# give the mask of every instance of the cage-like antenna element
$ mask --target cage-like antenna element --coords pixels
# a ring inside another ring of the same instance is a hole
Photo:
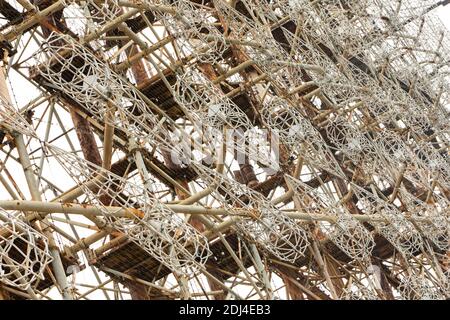
[[[232,216],[241,216],[236,225],[237,229],[246,237],[253,241],[272,254],[282,260],[293,262],[303,256],[309,244],[307,233],[301,224],[290,218],[274,206],[261,194],[231,179],[224,175],[195,162],[191,162],[191,167],[196,171],[203,182],[207,185],[214,188],[212,193],[213,197],[229,211]]]
[[[399,292],[400,292],[403,299],[408,300],[439,300],[443,299],[442,295],[437,289],[435,285],[428,279],[422,275],[418,274],[410,274],[410,275],[403,277],[398,288]]]
[[[450,223],[447,214],[449,211],[448,201],[441,196],[435,195],[433,196],[438,199],[434,201],[425,202],[415,197],[402,187],[399,191],[402,200],[410,216],[414,217],[416,224],[424,236],[428,238],[439,250],[447,250],[450,246]]]
[[[177,45],[186,56],[192,54],[199,61],[203,63],[216,63],[223,59],[223,55],[229,47],[226,43],[224,35],[220,30],[217,24],[219,20],[213,9],[207,7],[203,1],[199,3],[195,3],[185,0],[169,1],[165,0],[160,2],[176,10],[176,14],[164,14],[159,17],[166,27],[168,32],[175,37]]]
[[[113,126],[131,137],[141,138],[146,141],[151,141],[156,138],[162,129],[157,116],[140,97],[138,90],[127,81],[117,74],[104,62],[97,57],[93,52],[71,37],[66,35],[52,33],[43,47],[35,54],[36,60],[40,63],[36,70],[45,80],[51,83],[51,87],[57,89],[84,107],[91,113],[92,117]],[[105,116],[111,111],[115,116],[109,117]]]
[[[380,299],[377,293],[372,289],[363,285],[360,283],[354,282],[351,287],[348,287],[344,289],[340,297],[340,299],[345,300],[378,300]]]
[[[18,132],[27,136],[32,137],[36,137],[36,134],[33,128],[23,116],[0,94],[0,126],[6,130],[12,133],[14,132]]]
[[[174,86],[174,98],[184,110],[186,114],[197,128],[198,131],[202,133],[202,140],[211,141],[218,137],[222,137],[222,139],[227,139],[226,146],[232,152],[244,155],[250,159],[261,163],[268,168],[277,171],[279,168],[278,163],[271,152],[271,148],[275,147],[273,141],[270,141],[268,136],[258,130],[243,111],[214,84],[196,69],[188,69],[183,74],[179,74],[176,82]],[[210,152],[214,153],[215,145],[208,145],[207,148],[211,148]],[[218,143],[222,144],[223,140]]]
[[[364,161],[370,161],[369,157],[373,159],[375,151],[369,138],[367,132],[366,134],[352,123],[341,117],[337,117],[328,123],[325,128],[327,135],[326,135],[335,150],[341,152],[356,165],[360,164]]]
[[[53,260],[49,250],[49,245],[47,237],[40,233],[27,223],[23,215],[18,212],[8,212],[0,208],[0,281],[7,285],[23,290],[27,290],[39,279],[43,280],[45,271]]]
[[[365,214],[370,215],[377,215],[381,217],[381,219],[371,219],[370,224],[374,226],[376,231],[384,237],[388,241],[402,254],[407,257],[409,257],[415,253],[423,249],[423,240],[420,233],[408,219],[392,204],[380,198],[374,193],[367,190],[353,183],[350,183],[350,188],[358,198],[358,205]]]
[[[312,165],[316,167],[321,168],[335,175],[345,179],[345,175],[342,171],[339,165],[335,159],[331,151],[316,128],[293,107],[289,105],[286,101],[280,98],[273,98],[270,102],[266,103],[261,113],[263,119],[274,133],[279,135],[280,142],[286,144],[294,152],[298,154]]]
[[[210,254],[207,238],[186,222],[177,214],[162,203],[146,188],[128,181],[124,178],[80,158],[73,154],[52,146],[47,146],[49,151],[84,192],[90,203],[99,209],[112,227],[124,233],[135,243],[171,270],[181,273],[188,273],[190,268],[197,270],[205,264]]]
[[[331,224],[326,222],[321,224],[320,227],[327,235],[331,241],[335,243],[343,252],[353,259],[368,262],[375,245],[372,234],[359,222],[351,216],[347,210],[328,195],[310,187],[300,180],[289,175],[285,175],[286,181],[294,192],[295,203],[302,212],[313,215],[318,213],[323,210],[327,210],[328,215],[334,218]]]
[[[119,0],[96,0],[72,1],[62,0],[65,7],[63,11],[64,18],[67,25],[73,32],[80,36],[83,36],[92,32],[113,20],[123,12],[123,8],[119,4]]]

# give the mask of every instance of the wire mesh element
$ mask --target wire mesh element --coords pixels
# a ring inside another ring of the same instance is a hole
[[[404,44],[409,42],[414,43],[414,47],[420,46],[420,38],[427,36],[431,38],[430,43],[435,39],[438,44],[441,36],[441,31],[445,29],[429,21],[430,17],[424,18],[427,13],[436,7],[436,1],[421,1],[411,0],[405,1],[401,0],[395,1],[347,1],[343,3],[336,1],[330,1],[326,3],[322,3],[318,6],[306,0],[287,0],[280,2],[285,4],[282,8],[296,21],[305,25],[303,33],[315,40],[319,39],[336,50],[351,55],[356,55],[360,52],[383,44],[387,47],[396,47],[399,42]],[[433,49],[440,49],[432,45],[426,52],[420,53],[418,57],[433,53]],[[405,46],[403,50],[407,51]]]
[[[294,19],[302,28],[302,36],[295,35],[285,29],[283,33],[292,48],[290,53],[299,52],[305,62],[320,65],[328,76],[317,85],[338,108],[351,103],[363,104],[379,122],[388,122],[390,127],[399,119],[417,133],[429,135],[432,130],[430,124],[439,124],[439,133],[444,137],[445,127],[442,120],[448,117],[445,111],[432,101],[440,100],[444,106],[448,104],[448,99],[441,94],[448,88],[448,77],[444,75],[448,53],[448,37],[443,26],[428,12],[437,5],[432,1],[403,1],[377,2],[373,1],[353,2],[347,6],[336,2],[323,3],[318,6],[313,5],[308,1],[290,1],[275,8],[283,11],[287,8],[296,6],[298,15]],[[377,84],[376,70],[383,70],[386,81]],[[317,46],[331,50],[325,55],[317,51]],[[343,53],[349,59],[339,59],[339,53]],[[363,45],[371,49],[366,51],[362,50]],[[351,48],[358,45],[359,49]],[[354,44],[347,43],[354,40]],[[340,38],[344,35],[347,39]]]
[[[444,183],[444,179],[448,179],[450,175],[450,157],[445,151],[440,148],[439,144],[416,143],[412,149],[415,154],[417,154],[417,166],[423,170],[427,170],[431,172],[436,176],[439,176],[443,178],[442,180]]]
[[[244,112],[215,85],[201,73],[195,69],[189,69],[177,76],[177,81],[174,86],[174,97],[177,102],[191,112],[197,112],[197,119],[201,119],[202,123],[211,127],[220,129],[225,125],[230,128],[250,130],[254,127]]]
[[[306,136],[310,136],[315,134],[314,128],[310,124],[295,108],[290,107],[286,101],[279,97],[275,97],[265,103],[261,112],[262,117],[267,124],[273,131],[275,133],[279,135],[280,141],[290,148],[295,148],[304,141]]]
[[[422,275],[414,274],[410,274],[410,275],[403,277],[398,288],[399,291],[403,299],[408,300],[437,300],[444,299],[442,295],[434,284],[426,277]]]
[[[364,160],[368,160],[369,157],[374,157],[375,150],[374,149],[371,141],[367,135],[352,123],[341,117],[337,117],[328,123],[325,129],[329,140],[334,149],[341,152],[355,164],[359,164]]]
[[[449,212],[449,206],[447,201],[443,198],[436,195],[437,200],[433,201],[425,202],[413,196],[402,187],[399,192],[402,200],[410,216],[415,218],[416,225],[425,237],[429,239],[439,250],[448,250],[450,243],[450,224],[447,212]]]
[[[10,104],[4,97],[0,95],[0,127],[2,127],[6,130],[10,132],[18,132],[27,136],[36,137],[36,134],[33,128],[23,116],[12,106]]]
[[[280,75],[288,67],[293,67],[297,70],[304,68],[312,70],[317,69],[315,66],[304,66],[291,56],[280,43],[274,39],[270,29],[261,21],[252,18],[225,1],[213,1],[216,10],[226,23],[228,34],[228,38],[235,40],[240,44],[242,49],[254,63],[265,72],[271,75]],[[253,8],[259,12],[268,8],[274,4],[254,2],[245,2],[245,8]],[[266,22],[276,18],[276,13],[266,20]]]
[[[130,182],[125,179],[84,160],[73,154],[54,147],[47,146],[49,151],[83,191],[87,198],[89,203],[98,208],[112,227],[124,233],[134,242],[152,256],[171,270],[181,273],[188,273],[190,268],[197,270],[205,264],[210,254],[207,238],[186,222],[178,215],[159,201],[147,188]],[[126,212],[126,216],[116,216],[120,212]]]
[[[196,171],[203,182],[210,187],[215,189],[212,193],[213,197],[222,205],[234,216],[239,216],[236,226],[239,232],[275,256],[282,260],[293,262],[302,257],[309,244],[307,233],[301,224],[285,215],[285,214],[276,208],[261,194],[231,179],[224,175],[195,162],[191,162],[191,167]]]
[[[290,147],[290,149],[299,154],[312,165],[316,167],[321,168],[335,175],[345,179],[345,175],[333,155],[323,138],[314,126],[294,108],[281,98],[273,98],[270,102],[266,103],[261,113],[262,118],[273,132],[279,136],[280,141]]]
[[[427,220],[419,220],[417,223],[424,235],[426,237],[431,240],[436,247],[441,250],[447,250],[450,246],[450,224],[449,219],[441,214],[432,211],[426,216]]]
[[[63,11],[64,18],[67,25],[73,32],[80,36],[83,36],[92,32],[110,22],[113,20],[123,12],[123,8],[119,5],[117,0],[88,0],[76,2],[64,0],[63,3],[65,7]]]
[[[217,279],[198,277],[196,272],[209,262],[208,240],[192,226],[213,235],[215,225],[180,213],[185,186],[201,188],[189,199],[203,206],[205,215],[214,206],[211,218],[236,247],[245,268],[240,267],[255,288],[252,277],[262,278],[268,298],[281,294],[279,284],[286,286],[286,296],[316,298],[367,299],[401,297],[415,299],[439,298],[449,292],[448,251],[450,247],[450,160],[448,152],[450,141],[450,43],[446,29],[434,16],[432,9],[449,1],[423,0],[143,0],[136,1],[102,0],[61,0],[49,11],[43,11],[51,1],[30,1],[36,10],[10,0],[2,12],[6,23],[0,28],[8,41],[2,43],[7,73],[29,69],[30,81],[47,92],[49,99],[36,98],[25,105],[37,115],[32,119],[0,99],[0,135],[19,132],[62,147],[66,143],[73,151],[78,145],[87,157],[103,137],[105,148],[112,138],[114,154],[128,156],[126,174],[119,176],[82,160],[75,151],[67,152],[48,146],[42,153],[35,138],[28,141],[31,161],[48,162],[50,168],[37,170],[44,199],[65,192],[65,182],[46,178],[57,160],[78,186],[79,200],[96,215],[97,226],[118,230],[146,251],[151,265],[165,266],[188,277],[172,288],[173,275],[163,279],[143,279],[168,288],[171,297],[180,292],[180,298],[222,296],[207,280],[218,280],[228,297],[250,283],[235,273],[235,266],[225,266],[231,256],[213,239],[208,239],[222,257],[214,257],[232,279],[216,275]],[[5,178],[1,182],[8,194],[22,193],[11,173],[18,155],[15,151],[4,159]],[[51,231],[71,242],[71,235],[91,228],[83,223],[54,218],[66,227]],[[295,268],[276,266],[265,270],[256,252],[249,253],[241,239],[247,239],[270,260],[286,261]],[[317,247],[327,255],[323,267],[331,273],[319,271],[312,255],[305,254],[312,237],[324,244]],[[64,120],[79,108],[87,122],[74,117],[74,128],[65,129]],[[45,20],[37,37],[26,23],[36,23]],[[112,257],[106,253],[91,263],[97,268]],[[5,279],[21,279],[16,285],[24,285],[28,279],[9,272]],[[14,234],[1,231],[10,228],[6,223],[0,230],[5,245]],[[101,129],[106,124],[115,127],[111,136],[102,136]],[[295,282],[315,290],[296,294]],[[25,24],[17,24],[25,7],[29,16]],[[349,276],[337,280],[334,265]],[[257,290],[251,290],[246,298],[265,297]],[[295,168],[299,178],[281,177]],[[114,283],[114,296],[119,298],[123,290]],[[195,205],[186,205],[186,212],[201,208]],[[206,164],[217,164],[219,173]],[[287,183],[288,193],[280,196]],[[123,169],[121,160],[114,168]],[[147,164],[154,177],[144,169]]]
[[[276,157],[272,152],[272,148],[276,147],[276,143],[270,140],[269,136],[259,129],[252,123],[243,110],[224,94],[221,90],[202,74],[198,71],[194,69],[190,69],[178,75],[177,81],[174,86],[174,98],[184,110],[187,116],[197,127],[198,132],[201,132],[203,141],[211,143],[207,146],[212,154],[226,139],[226,148],[233,152],[244,155],[249,159],[256,161],[273,170],[278,171],[279,167]],[[217,144],[210,144],[215,141]]]
[[[374,226],[377,232],[383,236],[388,241],[402,254],[407,257],[408,257],[423,249],[423,239],[421,233],[414,226],[411,221],[407,220],[400,210],[392,204],[380,198],[375,194],[353,183],[350,183],[351,189],[358,198],[358,207],[361,207],[362,211],[369,215],[378,215],[383,219],[371,220],[370,224]]]
[[[422,143],[416,143],[412,148],[412,152],[417,155],[414,163],[416,168],[427,175],[428,177],[432,176],[431,177],[436,180],[443,186],[447,188],[450,187],[450,158],[448,153],[445,148],[446,143],[443,143],[443,148],[437,143],[430,144]],[[421,183],[426,185],[430,180],[425,178],[421,178]]]
[[[161,127],[157,117],[144,101],[140,98],[140,94],[134,86],[110,69],[110,67],[85,46],[69,36],[61,34],[52,34],[44,44],[42,49],[35,54],[36,59],[40,64],[37,71],[46,81],[50,82],[50,86],[57,89],[84,107],[94,118],[111,125],[130,136],[150,141],[156,136]],[[112,117],[105,117],[109,113],[113,113]]]
[[[310,187],[303,182],[289,175],[285,175],[286,180],[294,192],[295,202],[301,212],[309,214],[317,214],[326,210],[328,216],[334,219],[331,225],[328,223],[322,223],[320,226],[321,230],[325,232],[330,240],[334,243],[345,253],[351,258],[357,260],[368,262],[375,245],[372,234],[359,222],[351,216],[351,214],[341,205],[328,195]]]
[[[383,159],[385,165],[394,166],[399,163],[410,161],[413,157],[410,149],[406,142],[397,135],[391,131],[385,130],[377,133],[377,137],[374,141],[377,152],[379,159]]]
[[[374,290],[359,283],[352,283],[352,286],[344,289],[340,297],[341,300],[378,300],[380,299],[377,292],[374,292]]]
[[[52,261],[52,257],[49,251],[48,238],[33,228],[23,220],[23,215],[17,212],[9,212],[0,208],[0,281],[7,285],[23,290],[27,290],[31,286],[39,279],[44,280],[44,272]]]
[[[450,269],[449,269],[444,272],[443,273],[441,282],[442,284],[442,290],[447,299],[450,297]]]
[[[176,38],[177,44],[180,49],[186,56],[190,55],[194,55],[198,61],[205,63],[214,63],[223,59],[223,54],[230,47],[225,43],[225,38],[218,25],[219,21],[215,11],[207,6],[207,1],[202,1],[195,3],[185,0],[170,1],[164,0],[162,3],[175,9],[177,14],[166,14],[161,16],[160,19],[164,24],[170,34]]]

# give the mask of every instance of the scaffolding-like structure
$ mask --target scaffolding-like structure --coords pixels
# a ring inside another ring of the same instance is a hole
[[[0,299],[109,299],[297,300],[450,299],[450,115],[450,36],[435,12],[450,1],[417,0],[0,0]]]

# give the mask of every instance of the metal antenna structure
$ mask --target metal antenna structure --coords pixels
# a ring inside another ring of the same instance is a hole
[[[342,300],[441,300],[450,299],[450,35],[437,15],[450,1],[409,0],[0,0],[0,300],[89,300],[96,299],[119,300]]]

